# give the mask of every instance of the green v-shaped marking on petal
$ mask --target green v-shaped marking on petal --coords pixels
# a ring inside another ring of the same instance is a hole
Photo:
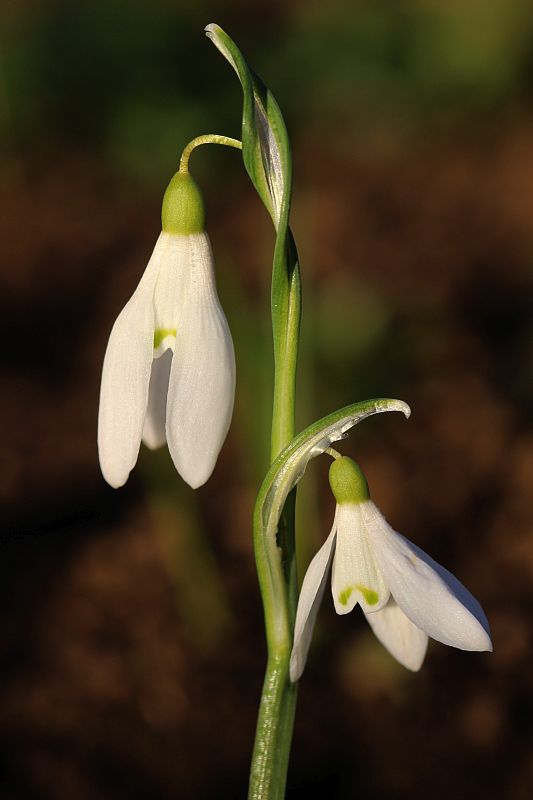
[[[154,351],[159,347],[166,337],[171,336],[175,337],[177,332],[176,328],[162,328],[154,330]]]
[[[368,605],[374,605],[378,603],[379,599],[379,595],[376,591],[359,584],[347,588],[340,592],[339,597],[339,602],[343,605],[347,605],[348,602],[353,590],[360,592]]]

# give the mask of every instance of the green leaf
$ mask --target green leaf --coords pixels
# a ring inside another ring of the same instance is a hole
[[[351,429],[358,423],[369,416],[390,411],[401,411],[408,419],[411,410],[405,402],[393,399],[376,399],[353,404],[328,415],[304,430],[285,448],[272,465],[260,489],[254,511],[254,536],[259,575],[267,582],[263,595],[271,599],[273,615],[281,629],[272,631],[273,636],[284,634],[285,621],[283,611],[283,601],[280,595],[283,585],[282,568],[277,543],[278,524],[288,495],[302,477],[310,460],[321,454],[334,442],[346,437]]]
[[[243,158],[248,174],[278,229],[282,215],[288,218],[292,187],[292,162],[287,131],[279,106],[270,91],[256,74],[250,69],[240,51],[230,37],[217,24],[210,24],[205,29],[207,35],[232,66],[240,80],[243,91],[243,109],[242,130]]]
[[[301,294],[298,255],[292,234],[289,228],[289,219],[292,191],[292,159],[287,131],[279,106],[270,91],[249,67],[241,52],[229,36],[216,23],[206,26],[207,35],[232,66],[241,82],[243,93],[242,142],[243,161],[250,178],[272,219],[277,233],[273,263],[271,298],[275,368],[274,403],[272,437],[272,459],[290,442],[294,434],[294,389],[300,320]]]

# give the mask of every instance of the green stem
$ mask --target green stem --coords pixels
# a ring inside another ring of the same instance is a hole
[[[297,687],[290,682],[289,667],[298,592],[295,547],[295,509],[296,489],[289,494],[281,516],[275,542],[264,536],[261,520],[254,519],[254,545],[258,575],[264,605],[268,652],[268,658],[258,717],[250,777],[249,800],[283,800],[292,740],[297,694]],[[272,311],[275,367],[271,449],[272,462],[294,437],[295,401],[295,384],[301,310],[301,291],[297,253],[291,233],[287,228],[287,240],[278,234],[277,244],[283,242],[284,253],[275,252],[272,297]],[[282,224],[288,225],[288,209]]]
[[[296,488],[288,496],[279,525],[279,539],[284,557],[284,573],[287,590],[286,598],[290,638],[290,645],[286,667],[288,671],[292,646],[298,596],[298,589],[295,538],[295,516]],[[284,689],[279,716],[279,724],[277,770],[276,775],[280,800],[285,797],[285,789],[293,732],[297,698],[297,684],[292,684],[287,672],[284,676]]]
[[[255,744],[250,775],[249,800],[284,800],[285,776],[283,768],[288,759],[288,753],[292,736],[290,717],[285,688],[288,681],[288,673],[289,653],[280,651],[279,654],[269,654],[259,710]]]
[[[266,542],[262,534],[261,525],[255,519],[254,532],[257,567],[261,589],[265,604],[265,617],[268,651],[268,658],[257,722],[256,735],[250,777],[249,800],[283,800],[292,738],[297,692],[297,687],[289,681],[289,665],[292,643],[297,588],[294,552],[294,519],[295,491],[292,491],[287,499],[279,525],[278,540],[280,546]]]
[[[204,144],[217,144],[232,147],[238,149],[242,149],[242,143],[238,140],[226,136],[214,134],[207,134],[197,137],[187,144],[181,155],[179,171],[182,172],[188,172],[188,163],[193,150],[197,147]]]

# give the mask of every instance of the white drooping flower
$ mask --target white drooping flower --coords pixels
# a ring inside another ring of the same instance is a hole
[[[187,172],[179,172],[173,177],[163,200],[162,229],[151,258],[135,292],[118,317],[110,334],[103,366],[98,423],[98,446],[101,469],[106,481],[115,488],[124,484],[137,460],[141,440],[152,450],[167,443],[177,471],[192,488],[200,487],[211,475],[231,421],[235,388],[235,359],[231,334],[217,295],[211,246],[204,228],[204,208],[199,188]]]
[[[297,607],[294,641],[290,665],[291,681],[297,681],[304,670],[314,625],[331,566],[332,570],[331,587],[335,609],[338,614],[347,614],[359,603],[377,638],[401,664],[414,671],[420,669],[426,653],[428,637],[457,648],[470,651],[492,651],[492,646],[487,619],[479,603],[453,575],[418,547],[393,530],[369,497],[366,481],[357,464],[347,457],[341,457],[331,464],[330,483],[337,502],[333,526],[328,538],[311,562],[304,578]]]

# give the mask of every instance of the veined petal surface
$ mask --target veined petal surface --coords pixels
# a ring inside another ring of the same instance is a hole
[[[100,464],[104,477],[109,484],[116,488],[124,484],[137,460],[147,404],[153,352],[154,317],[153,296],[158,274],[167,254],[168,236],[162,232],[157,242],[151,258],[136,290],[116,320],[110,335],[104,360],[100,394],[98,429],[98,445]]]
[[[336,522],[336,517],[331,531],[325,542],[310,563],[303,581],[298,601],[294,633],[294,639],[290,662],[290,678],[292,682],[298,681],[304,670],[318,611],[329,576],[329,569],[335,548]]]
[[[372,502],[368,502],[363,510],[367,520],[367,526],[372,537],[377,560],[396,603],[414,624],[435,640],[460,649],[472,651],[491,651],[492,647],[487,619],[477,600],[450,572],[436,562],[422,550],[392,529]]]
[[[428,643],[428,635],[418,628],[403,612],[391,597],[386,606],[380,610],[365,614],[367,620],[377,638],[398,662],[408,669],[415,671],[419,670],[425,657]]]
[[[189,258],[189,236],[171,233],[165,233],[166,241],[166,257],[157,278],[154,294],[154,329],[158,345],[163,343],[166,333],[174,337],[182,302],[183,292],[186,286]],[[157,343],[154,339],[154,348]]]
[[[167,401],[166,431],[168,447],[178,472],[193,489],[201,486],[211,474],[230,425],[233,408],[235,388],[235,361],[233,344],[227,321],[219,302],[215,284],[212,253],[208,237],[204,232],[185,236],[187,249],[183,254],[183,275],[174,352],[171,369]]]
[[[337,524],[337,541],[332,574],[332,592],[336,613],[348,614],[359,602],[364,611],[377,611],[385,606],[389,597],[389,591],[376,561],[366,527],[362,509],[366,503],[341,503],[337,508],[336,516]]]

